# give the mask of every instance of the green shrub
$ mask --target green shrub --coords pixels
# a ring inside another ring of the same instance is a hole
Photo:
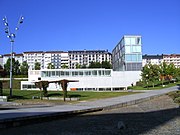
[[[143,81],[138,81],[137,83],[136,81],[136,86],[142,86],[143,88],[144,84]]]
[[[176,98],[174,100],[175,103],[180,103],[180,96]]]
[[[171,92],[168,94],[174,101],[175,99],[180,97],[180,92],[178,91],[174,92]]]

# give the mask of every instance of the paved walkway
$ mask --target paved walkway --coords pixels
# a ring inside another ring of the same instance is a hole
[[[113,108],[131,105],[142,102],[143,101],[151,99],[158,96],[164,95],[164,94],[169,92],[178,90],[179,88],[178,86],[174,86],[176,87],[167,88],[160,90],[149,91],[149,92],[124,96],[112,98],[104,99],[93,101],[81,102],[76,104],[68,105],[60,105],[48,107],[27,108],[26,108],[7,110],[1,110],[0,113],[0,128],[3,128],[17,126],[25,124],[28,124],[28,120],[30,122],[43,121],[43,119],[56,119],[57,117],[61,117],[83,113],[87,112]]]

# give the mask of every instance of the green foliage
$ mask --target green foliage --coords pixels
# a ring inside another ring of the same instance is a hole
[[[0,77],[5,77],[6,76],[6,72],[0,64]]]
[[[143,88],[144,84],[143,81],[138,81],[137,83],[136,81],[136,86],[142,86]]]
[[[175,99],[180,97],[180,91],[175,91],[177,92],[171,92],[168,94],[174,101]]]
[[[48,63],[48,67],[46,68],[51,69],[55,69],[55,67],[52,63]]]
[[[102,66],[100,62],[91,62],[88,68],[101,68]]]
[[[100,68],[111,69],[112,68],[112,64],[111,66],[110,62],[106,61],[101,62],[103,63],[97,62],[91,62],[88,68]]]
[[[20,67],[21,74],[24,75],[28,75],[28,69],[29,67],[27,62],[25,60]]]
[[[104,61],[100,64],[102,64],[102,68],[108,69],[112,69],[112,67],[111,63],[107,61]]]
[[[81,67],[81,66],[78,62],[76,65],[76,69],[80,69]]]
[[[67,69],[69,67],[65,64],[63,64],[62,67],[63,69]]]
[[[35,62],[35,70],[40,70],[41,68],[41,64],[39,62]]]
[[[167,94],[173,99],[175,103],[179,103],[180,105],[180,91],[174,91],[176,92],[171,92]]]
[[[177,103],[179,103],[180,105],[180,97],[176,97],[178,98],[175,98],[174,102]]]
[[[20,67],[19,69],[20,65],[18,59],[16,62],[14,58],[12,58],[12,73],[13,75],[17,75],[20,74]],[[5,69],[6,73],[10,73],[10,64],[11,66],[10,62],[11,64],[11,59],[9,58],[5,64],[4,67],[4,71]]]
[[[157,65],[147,64],[143,67],[141,75],[142,77],[142,83],[147,85],[145,86],[148,87],[150,85],[152,85],[154,88],[156,84],[157,86],[161,84],[163,86],[168,80],[169,84],[173,79],[178,79],[180,76],[180,69],[175,67],[174,64],[170,63],[172,64],[168,64],[164,62],[159,66]]]

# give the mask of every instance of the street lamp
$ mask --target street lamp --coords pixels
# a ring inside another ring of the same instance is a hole
[[[11,46],[11,55],[10,70],[10,97],[12,97],[12,80],[13,82],[12,77],[12,64],[13,50],[13,43],[14,43],[17,32],[19,29],[20,24],[22,24],[24,19],[24,17],[22,16],[20,16],[18,23],[15,29],[15,32],[13,33],[10,32],[10,30],[8,22],[6,15],[3,19],[3,22],[5,26],[5,34],[6,32],[7,36],[10,40]]]

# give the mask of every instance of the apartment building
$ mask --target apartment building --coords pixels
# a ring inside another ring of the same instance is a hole
[[[180,68],[180,54],[168,54],[170,55],[166,54],[163,54],[163,58],[164,62],[166,62],[168,64],[172,63],[176,66],[174,67]]]
[[[107,61],[111,63],[112,56],[111,53],[108,52],[108,50],[84,50],[80,51],[68,51],[69,57],[69,63],[70,69],[75,69],[77,65],[78,64],[82,66],[89,66],[91,62],[100,62],[100,63],[104,61]]]
[[[163,59],[163,55],[148,55],[146,54],[142,56],[142,64],[143,68],[146,64],[152,64],[155,65],[153,64],[160,65],[164,60]]]
[[[23,61],[23,54],[19,54],[13,53],[12,55],[16,62],[18,60],[21,65]],[[2,65],[6,64],[7,61],[10,57],[11,59],[11,54],[4,54],[2,57]]]
[[[44,59],[45,63],[43,64],[45,65],[44,69],[47,69],[49,63],[52,63],[50,64],[54,65],[55,69],[60,69],[64,67],[64,66],[68,68],[69,68],[69,59],[68,52],[58,51],[48,51],[44,53],[45,58]]]
[[[25,61],[28,63],[29,69],[34,69],[35,68],[35,64],[36,62],[40,63],[41,67],[41,69],[44,69],[44,52],[42,51],[31,51],[27,52],[23,52],[24,60]]]
[[[101,50],[84,50],[82,51],[70,51],[66,52],[60,51],[45,51],[47,52],[39,51],[32,51],[24,52],[21,54],[19,54],[13,53],[13,58],[15,58],[15,60],[18,60],[20,64],[24,61],[25,61],[28,63],[30,71],[31,69],[32,71],[35,67],[35,63],[37,62],[40,63],[41,67],[41,69],[47,69],[50,62],[54,67],[55,69],[70,68],[75,69],[77,64],[81,65],[89,66],[90,62],[96,62],[109,61],[111,64],[111,53],[107,52],[109,51]],[[7,54],[3,55],[2,65],[4,65],[11,56],[10,54]]]
[[[112,52],[112,60],[113,70],[116,71],[140,71],[142,68],[142,47],[141,36],[135,35],[125,35],[115,47]]]

